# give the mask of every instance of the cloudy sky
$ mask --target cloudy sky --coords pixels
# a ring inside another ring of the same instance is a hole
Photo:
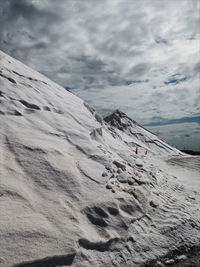
[[[174,128],[177,139],[186,138],[186,144],[191,143],[190,148],[196,149],[198,145],[200,150],[200,137],[196,139],[192,133],[200,132],[200,0],[48,0],[0,0],[0,49],[46,75],[60,84],[69,88],[93,105],[99,112],[105,113],[118,108],[125,112],[140,123],[155,130],[158,134],[163,136],[170,142],[174,141],[172,134]],[[181,141],[174,144],[181,148]]]

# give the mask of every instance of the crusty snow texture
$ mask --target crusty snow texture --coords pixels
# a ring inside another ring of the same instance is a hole
[[[200,197],[197,191],[192,191],[194,198],[189,198],[191,191],[178,182],[176,178],[158,168],[163,157],[178,156],[183,156],[183,154],[137,124],[119,110],[103,119],[95,110],[82,100],[45,77],[0,51],[0,266],[75,266],[79,267],[94,266],[143,266],[147,263],[163,257],[171,251],[185,245],[191,247],[198,244],[200,239],[198,202]],[[157,160],[157,167],[152,163],[151,159]],[[134,152],[138,149],[138,155]]]

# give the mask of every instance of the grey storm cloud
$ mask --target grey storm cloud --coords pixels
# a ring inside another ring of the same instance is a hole
[[[152,1],[146,0],[65,0],[0,0],[0,49],[41,72],[65,87],[73,88],[74,92],[94,105],[100,111],[120,107],[131,115],[136,116],[142,121],[146,122],[157,116],[170,118],[193,115],[199,111],[197,106],[199,94],[199,61],[200,45],[199,41],[200,33],[200,4],[199,0],[156,0]]]

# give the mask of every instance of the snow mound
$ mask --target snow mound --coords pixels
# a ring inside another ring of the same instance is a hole
[[[180,248],[198,246],[200,239],[200,218],[198,210],[199,193],[188,189],[170,174],[156,167],[152,159],[158,164],[162,156],[171,155],[181,155],[179,151],[171,147],[130,119],[125,114],[118,112],[109,117],[103,118],[92,108],[82,100],[60,86],[0,51],[0,199],[0,266],[74,266],[78,267],[95,266],[142,266],[153,263],[157,260]],[[195,199],[188,198],[192,191],[195,195]],[[133,149],[140,148],[137,155]],[[148,155],[143,154],[147,149]]]

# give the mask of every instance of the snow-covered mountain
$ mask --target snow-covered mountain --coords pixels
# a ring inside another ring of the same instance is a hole
[[[154,154],[167,155],[173,155],[175,156],[180,155],[184,155],[184,154],[175,148],[169,145],[154,134],[149,131],[141,126],[135,121],[129,118],[125,113],[121,112],[118,109],[114,112],[104,117],[104,121],[108,123],[111,127],[109,127],[110,130],[117,133],[127,145],[138,148],[138,154],[142,153],[143,155],[145,151],[150,152]]]
[[[0,194],[0,266],[75,266],[79,267],[94,266],[154,266],[157,260],[165,261],[175,251],[189,249],[200,244],[200,235],[199,193],[193,189],[185,188],[178,179],[160,167],[164,164],[163,158],[174,156],[184,156],[181,152],[167,144],[119,111],[103,118],[84,101],[52,81],[0,51]]]

